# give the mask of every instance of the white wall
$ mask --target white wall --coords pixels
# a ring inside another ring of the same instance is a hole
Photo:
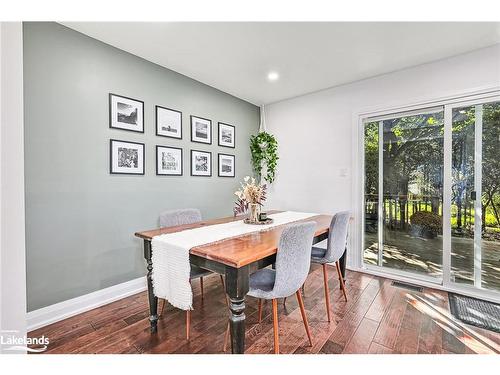
[[[412,104],[418,101],[439,98],[477,89],[486,86],[500,86],[500,44],[451,58],[411,68],[287,100],[266,106],[266,119],[268,131],[274,134],[278,140],[280,157],[277,178],[270,191],[268,206],[274,208],[330,213],[346,209],[354,210],[352,200],[356,185],[353,181],[356,171],[351,170],[356,158],[362,157],[353,152],[353,141],[352,137],[353,117],[358,112],[372,108],[387,108]]]
[[[1,120],[0,143],[0,160],[1,168],[0,181],[1,185],[0,218],[0,330],[14,330],[19,332],[14,336],[23,337],[26,333],[26,293],[25,248],[24,200],[23,109],[23,65],[22,24],[18,22],[9,23],[1,22],[0,27],[0,88],[0,104]]]

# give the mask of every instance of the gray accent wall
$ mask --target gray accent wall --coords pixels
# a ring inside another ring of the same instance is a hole
[[[134,232],[157,227],[159,213],[165,209],[195,207],[201,209],[204,219],[231,215],[235,191],[240,180],[251,173],[249,137],[258,131],[259,110],[256,106],[182,75],[115,48],[55,23],[24,23],[24,87],[27,295],[28,312],[146,275],[142,252],[142,242],[134,236]],[[145,143],[145,176],[113,175],[109,174],[109,142],[110,138]],[[109,128],[108,99],[109,92],[144,101],[145,134]],[[183,140],[155,136],[155,104],[183,112]],[[155,176],[156,145],[183,147],[183,177]],[[190,114],[212,119],[212,146],[190,142]],[[190,177],[190,149],[212,151],[212,177]],[[236,149],[217,146],[217,121],[236,125]],[[218,152],[236,155],[236,178],[217,178],[217,156]]]

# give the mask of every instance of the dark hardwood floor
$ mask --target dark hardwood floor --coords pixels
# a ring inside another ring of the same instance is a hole
[[[306,282],[304,302],[313,338],[313,347],[309,346],[295,295],[288,298],[285,305],[280,301],[279,310],[280,353],[326,353],[500,353],[500,335],[458,322],[450,316],[447,293],[430,289],[420,293],[391,286],[390,280],[355,272],[348,272],[347,281],[348,303],[343,300],[334,266],[329,268],[333,321],[327,322],[324,300],[322,272],[320,267],[314,265]],[[149,331],[147,292],[140,293],[29,333],[30,337],[47,336],[50,341],[48,353],[223,353],[223,343],[227,319],[227,309],[218,276],[214,275],[205,279],[205,304],[201,304],[199,283],[194,283],[194,309],[192,313],[191,338],[189,342],[185,339],[185,312],[167,305],[158,323],[158,334],[152,335]],[[256,299],[248,297],[246,303],[247,308],[246,353],[271,353],[273,349],[271,302],[265,303],[262,323],[258,324]]]

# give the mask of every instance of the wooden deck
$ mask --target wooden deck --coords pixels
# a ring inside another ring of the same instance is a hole
[[[441,236],[434,239],[424,239],[413,237],[404,232],[392,231],[387,231],[383,233],[386,237],[383,255],[383,265],[389,268],[436,277],[442,277],[442,263],[443,241]],[[452,275],[457,283],[473,285],[474,280],[474,244],[472,239],[468,238],[452,237],[452,254],[451,259]],[[500,291],[500,242],[482,240],[482,288]],[[377,264],[377,236],[373,233],[366,233],[365,238],[365,244],[367,248],[364,253],[365,262],[371,264]]]
[[[348,272],[347,279],[348,303],[343,300],[334,268],[329,267],[333,320],[328,324],[326,316],[321,268],[314,265],[306,283],[304,301],[313,337],[313,347],[309,347],[296,299],[292,297],[287,299],[286,305],[279,304],[280,349],[282,353],[324,354],[352,353],[500,353],[500,335],[455,321],[450,315],[447,293],[430,289],[420,293],[391,286],[390,280],[355,272]],[[47,353],[223,353],[223,342],[227,319],[227,309],[218,276],[206,277],[204,305],[201,304],[199,283],[194,283],[194,310],[192,314],[191,339],[188,343],[185,338],[185,312],[168,305],[158,323],[158,333],[154,335],[149,334],[148,307],[146,291],[31,332],[30,337],[47,336],[50,341]],[[249,297],[247,301],[246,353],[272,353],[273,346],[271,303],[265,304],[262,324],[257,324],[257,300]]]

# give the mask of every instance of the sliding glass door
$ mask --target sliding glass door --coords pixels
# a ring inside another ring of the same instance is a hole
[[[491,96],[490,98],[444,104],[440,106],[413,111],[368,118],[363,122],[364,162],[364,185],[363,262],[367,267],[433,282],[462,287],[472,287],[500,291],[500,98]]]

